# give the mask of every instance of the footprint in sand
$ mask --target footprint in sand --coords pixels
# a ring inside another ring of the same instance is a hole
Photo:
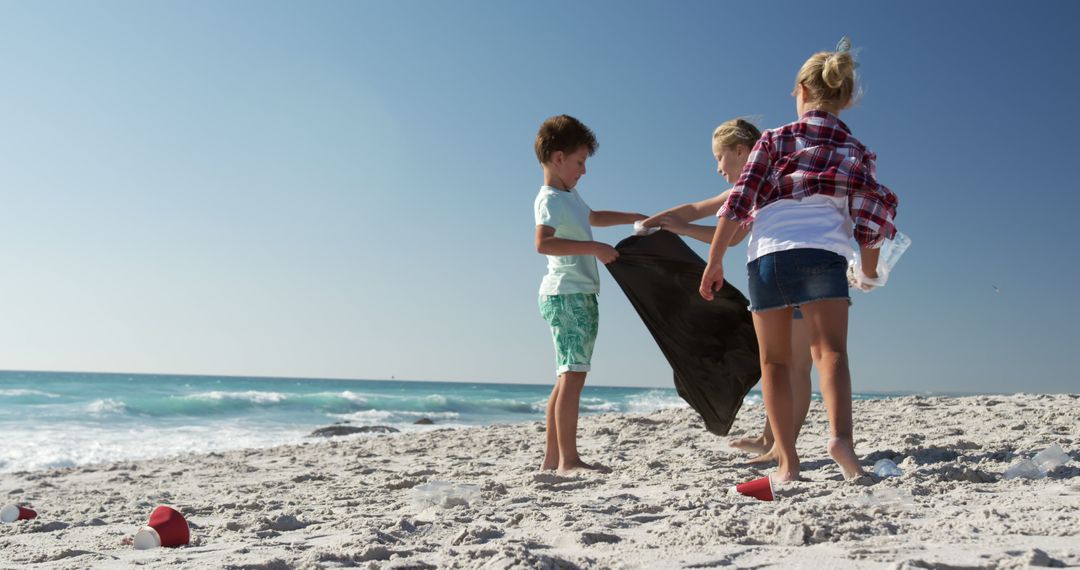
[[[601,480],[576,477],[572,477],[564,476],[552,473],[536,473],[532,478],[536,489],[542,490],[561,491],[568,491],[591,487],[601,484]]]

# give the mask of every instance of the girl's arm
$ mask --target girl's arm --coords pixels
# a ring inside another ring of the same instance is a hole
[[[696,224],[691,224],[686,222],[673,213],[661,213],[650,219],[656,219],[656,225],[665,230],[681,235],[694,238],[705,243],[711,243],[715,234],[716,227]],[[750,230],[739,226],[728,245],[736,245],[744,239]]]
[[[662,226],[659,222],[659,218],[667,214],[673,215],[684,221],[689,222],[697,220],[708,216],[715,215],[718,210],[727,200],[730,193],[730,189],[725,191],[717,196],[697,202],[680,205],[661,212],[644,220],[643,225],[647,227],[651,227]],[[711,234],[709,238],[702,240],[708,242],[711,238]]]
[[[703,273],[701,283],[699,287],[699,293],[704,299],[709,301],[713,300],[715,291],[723,286],[723,257],[730,242],[738,228],[738,222],[722,216],[718,222],[709,253],[707,268]]]
[[[639,213],[632,213],[612,211],[590,211],[589,218],[590,226],[603,227],[628,224],[632,224],[637,221],[643,220],[648,217]]]
[[[860,247],[860,256],[862,268],[862,273],[868,277],[874,279],[878,278],[877,268],[879,259],[880,249],[873,249],[862,247]]]
[[[771,131],[766,131],[754,146],[728,199],[717,212],[717,216],[741,222],[747,225],[752,221],[751,213],[754,208],[758,193],[764,190],[766,194],[774,185],[769,181],[768,175],[773,163],[774,146],[771,139]]]
[[[864,166],[862,179],[857,181],[856,190],[850,194],[848,201],[849,212],[854,225],[853,234],[861,249],[861,253],[865,254],[871,247],[879,247],[883,240],[893,238],[896,232],[894,221],[898,205],[898,196],[886,186],[876,180],[876,154],[868,150],[863,154]],[[868,266],[863,262],[864,268],[869,267],[876,268],[876,264]]]

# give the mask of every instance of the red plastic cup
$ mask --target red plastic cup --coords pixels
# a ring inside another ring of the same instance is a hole
[[[770,477],[767,476],[737,485],[734,489],[740,494],[764,501],[773,501],[774,497],[773,486]]]
[[[167,506],[159,506],[152,512],[147,526],[137,532],[133,542],[135,549],[146,549],[160,547],[176,547],[188,544],[190,540],[189,526],[183,516],[177,511]]]
[[[13,504],[9,504],[0,509],[0,522],[7,523],[11,523],[20,520],[29,520],[37,517],[37,512],[31,509],[23,507]]]

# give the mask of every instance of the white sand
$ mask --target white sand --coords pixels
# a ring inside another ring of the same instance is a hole
[[[857,449],[868,466],[880,457],[896,457],[905,474],[899,478],[844,483],[824,451],[828,428],[821,404],[814,404],[799,444],[805,478],[772,503],[729,494],[728,487],[768,471],[739,465],[746,456],[702,429],[700,419],[689,409],[667,410],[646,415],[612,414],[584,418],[579,429],[583,457],[613,466],[613,474],[566,477],[537,472],[544,440],[538,423],[398,435],[343,438],[304,445],[26,473],[0,475],[0,502],[30,502],[41,512],[38,519],[0,526],[0,567],[86,568],[137,567],[168,568],[709,568],[713,567],[974,568],[1080,565],[1080,395],[914,398],[855,402]],[[157,504],[172,504],[192,523],[193,544],[183,548],[136,551],[121,542],[140,527]],[[1006,466],[1058,442],[1074,459],[1039,480],[1000,479]],[[481,488],[469,505],[416,503],[419,486],[433,480]],[[744,409],[731,435],[757,434],[764,417],[758,406]]]

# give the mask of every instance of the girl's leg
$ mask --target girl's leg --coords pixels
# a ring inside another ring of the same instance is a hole
[[[754,313],[753,318],[759,346],[762,375],[762,389],[771,429],[775,440],[774,447],[777,453],[778,469],[773,476],[774,481],[790,481],[798,478],[800,469],[798,457],[795,447],[796,429],[794,422],[794,405],[791,384],[792,347],[791,342],[791,325],[793,309],[785,308]]]
[[[563,380],[563,375],[559,375],[549,399],[546,409],[546,432],[545,455],[542,463],[541,470],[556,470],[559,466],[559,460],[558,433],[555,420],[555,414],[556,404]]]
[[[845,480],[856,477],[863,472],[854,450],[851,387],[851,381],[846,349],[849,305],[848,300],[822,300],[803,305],[804,318],[809,326],[813,360],[818,369],[822,394],[829,418],[831,433],[828,451],[840,467]]]
[[[794,403],[794,417],[796,428],[796,438],[800,434],[807,415],[810,403],[812,382],[811,375],[813,363],[809,328],[804,319],[793,320],[792,333],[792,388]]]
[[[795,433],[797,439],[806,418],[810,402],[812,383],[811,379],[812,363],[809,328],[803,319],[792,319],[792,348],[791,385],[793,402]],[[766,418],[763,434],[758,438],[745,438],[731,443],[732,446],[748,449],[735,444],[739,442],[753,441],[765,444],[759,456],[747,461],[748,464],[756,464],[769,463],[777,460],[777,451],[774,446],[774,439],[768,418]]]

